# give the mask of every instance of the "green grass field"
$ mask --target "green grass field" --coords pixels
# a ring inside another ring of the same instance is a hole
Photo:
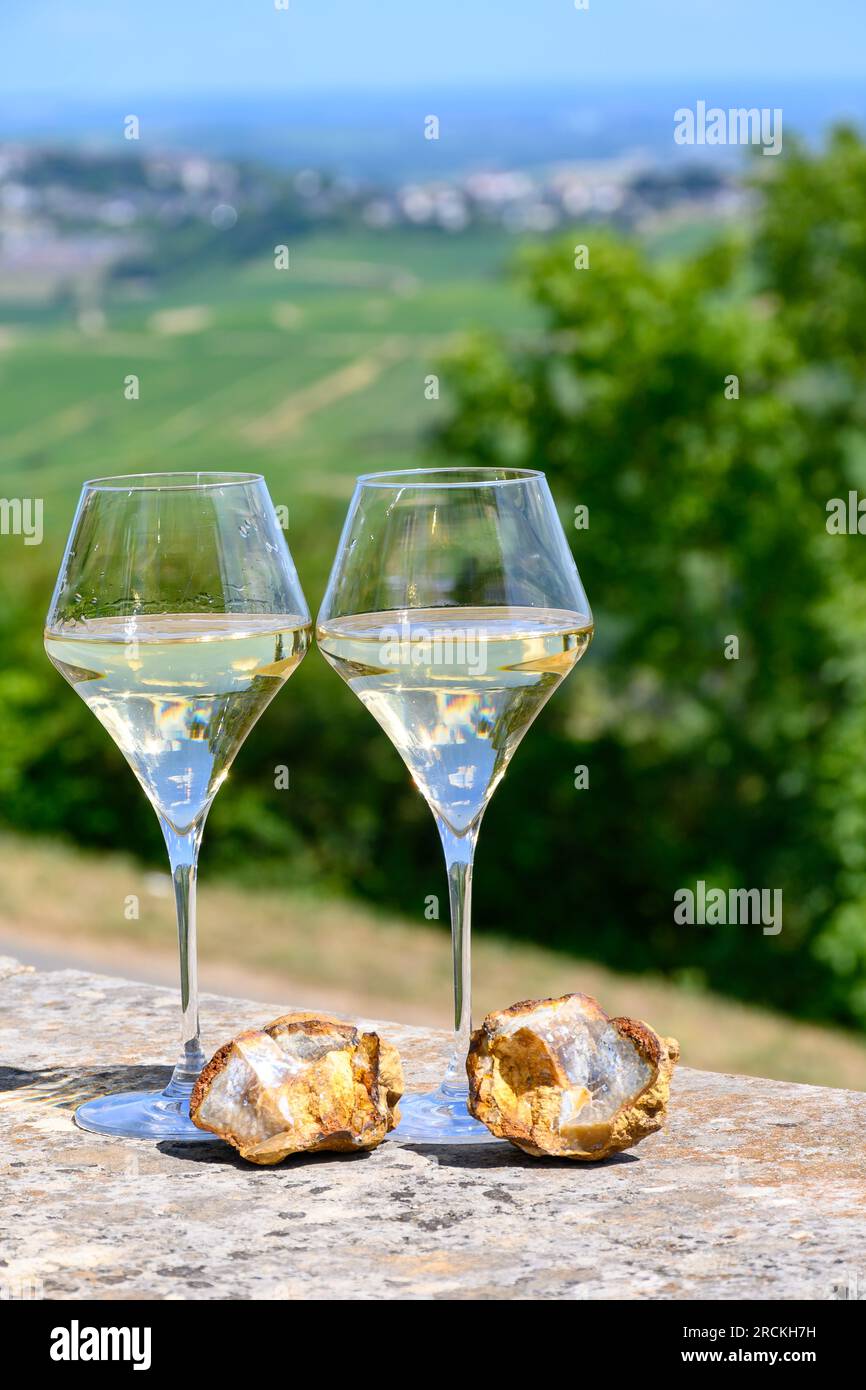
[[[46,543],[40,556],[32,548],[26,558],[33,567],[56,565],[82,480],[98,475],[176,469],[244,469],[264,472],[275,501],[290,508],[292,547],[317,580],[358,471],[419,465],[424,435],[448,409],[449,383],[441,368],[449,347],[462,332],[483,328],[523,335],[537,327],[535,312],[505,273],[519,250],[513,237],[491,230],[456,237],[407,231],[331,233],[297,239],[287,270],[275,270],[272,259],[204,270],[155,293],[106,292],[101,302],[102,323],[82,332],[68,307],[35,311],[18,300],[0,301],[0,495],[44,498]],[[668,238],[655,233],[649,242],[656,253],[676,249],[685,232],[677,227]],[[0,553],[0,577],[18,562],[18,546],[7,537]],[[425,377],[440,374],[439,400],[425,398]],[[139,377],[139,399],[127,400],[123,385],[130,374]],[[312,542],[307,525],[319,528]]]
[[[515,245],[504,237],[348,236],[305,239],[292,248],[290,269],[278,272],[271,261],[205,272],[146,300],[110,296],[103,305],[104,325],[83,334],[68,318],[29,323],[16,305],[0,305],[0,386],[4,403],[0,425],[0,485],[5,495],[43,496],[47,540],[53,552],[63,539],[81,481],[90,476],[141,470],[241,468],[265,472],[274,497],[302,518],[311,498],[329,498],[336,517],[357,471],[416,463],[419,438],[447,402],[447,381],[438,402],[425,399],[424,383],[457,333],[479,325],[523,331],[532,326],[531,312],[500,274]],[[124,380],[133,373],[140,379],[140,399],[125,399]]]

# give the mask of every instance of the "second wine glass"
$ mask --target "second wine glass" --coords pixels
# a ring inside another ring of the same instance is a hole
[[[468,1113],[465,1063],[471,1025],[470,982],[470,903],[474,852],[481,818],[518,745],[544,704],[589,646],[593,630],[590,609],[543,473],[516,469],[450,468],[365,475],[358,480],[318,620],[317,641],[324,656],[379,722],[399,752],[436,820],[445,854],[451,910],[456,1047],[446,1075],[436,1093],[404,1096],[398,1137],[419,1142],[476,1143],[491,1137]]]

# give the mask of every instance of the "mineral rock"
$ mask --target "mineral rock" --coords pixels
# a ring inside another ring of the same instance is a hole
[[[470,1112],[498,1137],[506,1138],[532,1156],[552,1155],[580,1160],[598,1160],[631,1146],[662,1127],[673,1068],[679,1057],[679,1044],[673,1038],[662,1038],[645,1023],[632,1019],[608,1017],[592,997],[572,993],[561,998],[522,1002],[488,1015],[472,1036],[467,1062]]]
[[[404,1088],[399,1052],[375,1033],[362,1033],[350,1024],[323,1015],[297,1013],[285,1015],[260,1030],[245,1031],[218,1049],[197,1080],[190,1101],[190,1116],[199,1128],[211,1131],[235,1147],[244,1158],[261,1165],[275,1164],[294,1152],[323,1150],[346,1151],[375,1148],[399,1120],[398,1102]]]

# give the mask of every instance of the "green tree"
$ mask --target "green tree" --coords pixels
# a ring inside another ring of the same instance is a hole
[[[850,132],[838,132],[823,157],[796,150],[761,187],[759,208],[749,241],[719,245],[684,264],[653,263],[635,246],[594,229],[524,256],[518,273],[545,316],[545,333],[528,345],[483,335],[466,344],[449,370],[458,405],[440,440],[449,453],[490,465],[542,466],[559,498],[589,508],[589,528],[574,533],[575,550],[598,622],[598,641],[557,712],[565,757],[581,737],[591,785],[569,808],[570,837],[536,850],[558,890],[531,930],[622,966],[685,972],[721,988],[805,1014],[866,1018],[866,755],[864,538],[827,535],[826,501],[866,477],[859,402],[866,349],[863,306],[866,258],[866,151]],[[782,888],[785,920],[780,936],[765,936],[756,926],[674,927],[672,894],[702,879],[713,886]],[[575,269],[574,240],[590,246],[590,268]],[[726,637],[738,641],[738,659],[725,659]],[[530,738],[511,775],[530,761]]]
[[[775,306],[780,326],[801,354],[803,367],[788,387],[809,423],[809,451],[802,464],[813,481],[813,494],[824,506],[831,497],[847,503],[850,492],[866,497],[866,146],[850,127],[840,127],[832,133],[825,152],[817,156],[798,143],[786,147],[785,157],[767,177],[753,252],[759,284]],[[866,1018],[866,535],[857,532],[823,537],[819,607],[831,650],[821,674],[838,689],[835,716],[824,731],[815,792],[823,829],[831,839],[836,862],[827,884],[831,902],[816,942],[815,955],[847,983],[848,1005],[859,1018]]]

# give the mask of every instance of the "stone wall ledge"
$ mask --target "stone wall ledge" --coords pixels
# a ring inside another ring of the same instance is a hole
[[[163,1083],[175,1036],[177,995],[171,990],[78,971],[37,971],[4,957],[0,961],[0,1162],[4,1219],[0,1239],[0,1284],[7,1299],[35,1287],[50,1299],[603,1299],[835,1299],[866,1294],[866,1094],[681,1068],[677,1071],[666,1129],[629,1153],[595,1166],[531,1159],[507,1144],[472,1147],[421,1147],[389,1142],[369,1155],[298,1157],[270,1170],[249,1167],[224,1145],[159,1145],[87,1134],[72,1124],[72,1108],[91,1094]],[[447,1034],[371,1020],[402,1052],[409,1090],[437,1081],[448,1046]],[[273,1005],[204,995],[202,1013],[206,1049],[279,1013]]]

